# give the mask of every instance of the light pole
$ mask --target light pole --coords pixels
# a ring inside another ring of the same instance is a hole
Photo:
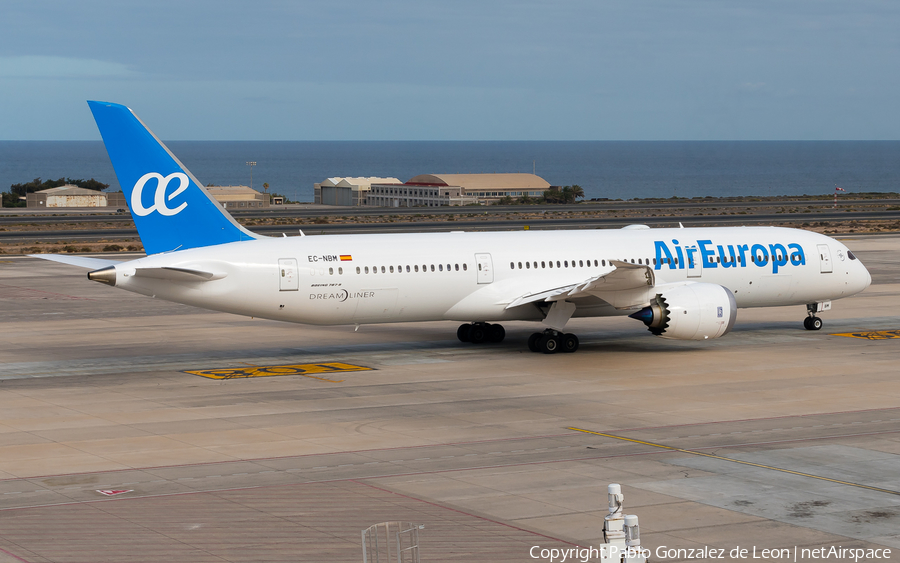
[[[246,163],[250,168],[250,187],[252,190],[252,167],[256,165],[258,163],[255,161],[247,161]]]

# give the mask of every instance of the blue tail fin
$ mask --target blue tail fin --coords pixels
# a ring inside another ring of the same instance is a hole
[[[260,237],[241,227],[202,186],[172,153],[139,119],[129,108],[118,104],[88,101],[120,184],[129,204],[130,210],[145,250],[149,254],[207,246],[252,239]]]

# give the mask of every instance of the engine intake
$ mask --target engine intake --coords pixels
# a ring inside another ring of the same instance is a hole
[[[730,332],[736,319],[736,304],[733,294],[726,288],[720,285],[705,283],[690,283],[667,288],[661,287],[662,291],[655,296],[650,305],[631,315],[631,317],[642,321],[654,335],[668,338],[686,340],[703,340],[720,337]]]

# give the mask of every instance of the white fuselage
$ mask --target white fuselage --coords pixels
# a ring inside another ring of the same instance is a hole
[[[712,228],[486,232],[460,232],[425,234],[335,235],[258,239],[154,255],[116,265],[116,286],[137,293],[214,310],[285,321],[323,325],[442,320],[472,321],[541,320],[544,314],[535,302],[509,308],[510,303],[520,296],[583,282],[615,269],[610,260],[646,265],[654,272],[656,285],[683,282],[702,282],[720,285],[731,291],[739,308],[817,303],[860,293],[870,282],[869,274],[842,243],[823,235],[799,230],[769,227]],[[180,268],[214,273],[210,280],[164,279],[134,275],[139,268]],[[574,316],[611,316],[633,312],[615,308],[595,296],[571,300],[578,306]]]

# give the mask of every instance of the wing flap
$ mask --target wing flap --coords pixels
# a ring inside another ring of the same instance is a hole
[[[589,278],[580,283],[527,293],[513,300],[507,305],[506,309],[540,301],[548,302],[588,296],[598,297],[618,308],[628,308],[644,304],[647,291],[655,286],[655,275],[649,266],[632,264],[621,261],[609,261],[615,268],[607,273]]]

